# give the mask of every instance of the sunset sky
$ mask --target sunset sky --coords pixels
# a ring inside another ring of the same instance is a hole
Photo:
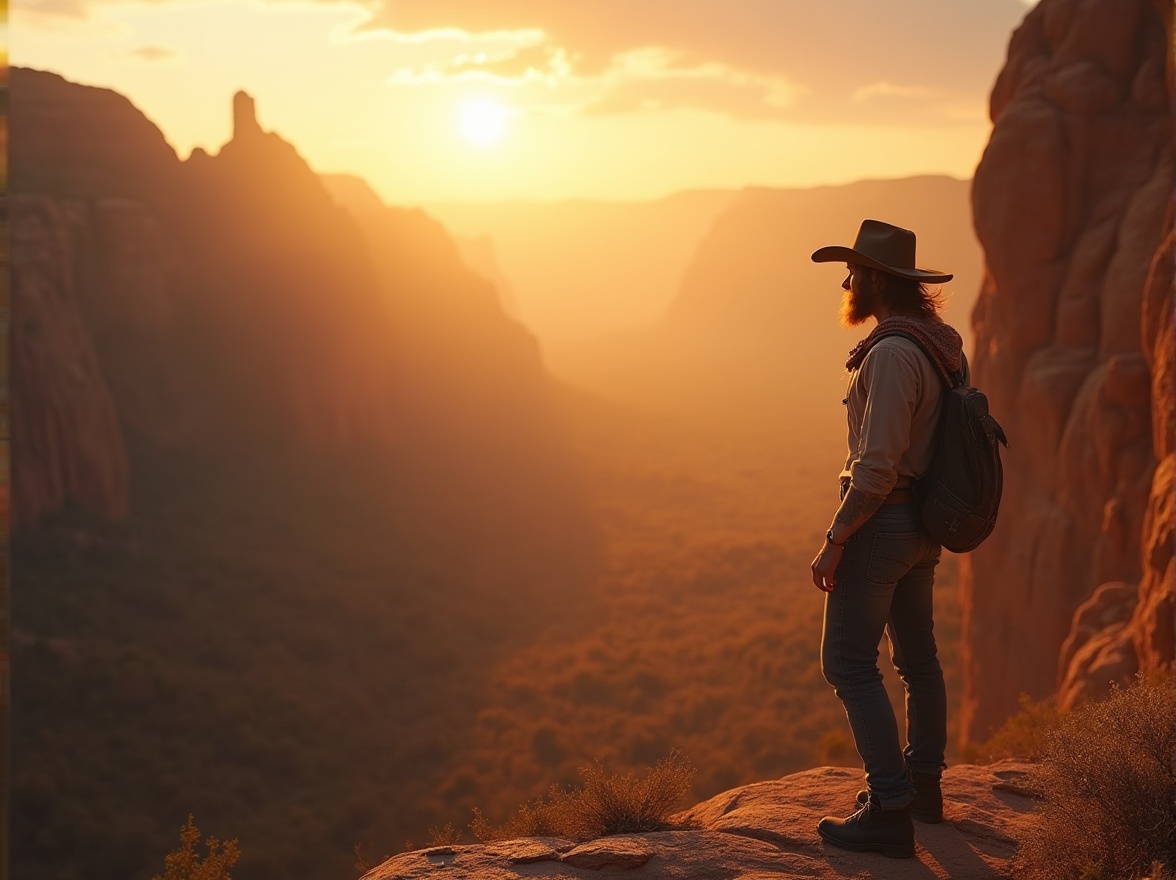
[[[230,135],[230,96],[240,88],[256,97],[260,124],[294,143],[316,171],[358,173],[391,203],[412,204],[458,199],[587,197],[643,200],[688,188],[813,185],[932,172],[970,177],[988,136],[987,97],[1005,56],[1009,36],[1030,7],[1025,0],[408,0],[14,0],[11,6],[11,63],[60,73],[70,80],[119,90],[159,125],[182,158],[198,145],[215,153]]]

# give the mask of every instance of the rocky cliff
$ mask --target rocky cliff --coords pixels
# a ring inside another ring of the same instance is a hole
[[[72,503],[108,519],[119,519],[127,514],[129,463],[116,408],[83,319],[80,303],[73,294],[85,229],[84,218],[69,215],[52,197],[18,196],[11,201],[12,359],[11,416],[14,457],[11,523],[17,529]]]
[[[14,398],[15,520],[20,527],[74,503],[117,519],[128,511],[128,446],[214,449],[227,455],[241,442],[333,450],[359,444],[403,447],[405,433],[486,422],[511,434],[488,459],[531,441],[549,444],[547,382],[534,339],[499,309],[493,289],[463,266],[448,233],[420,213],[383,209],[367,232],[334,200],[293,146],[258,126],[251,97],[238,93],[233,103],[234,137],[213,157],[200,150],[181,163],[156,128],[124,98],[110,91],[73,84],[53,74],[16,68],[12,72],[12,148],[13,220]],[[510,472],[500,459],[493,469]]]
[[[1167,233],[1153,261],[1144,295],[1143,349],[1152,372],[1152,416],[1154,448],[1158,463],[1153,479],[1142,537],[1142,573],[1135,610],[1126,629],[1142,670],[1146,672],[1170,665],[1176,657],[1176,503],[1176,278],[1176,256],[1173,205],[1170,201],[1165,227]]]
[[[1164,493],[1149,506],[1157,450],[1171,451],[1170,428],[1153,428],[1154,389],[1167,383],[1163,337],[1170,332],[1170,270],[1159,270],[1145,300],[1145,281],[1163,236],[1165,210],[1172,193],[1171,6],[1154,0],[1041,0],[1016,31],[990,101],[994,132],[976,173],[972,196],[976,231],[985,252],[985,276],[974,314],[976,384],[986,390],[1011,439],[1001,519],[990,541],[972,554],[963,567],[965,692],[964,737],[980,741],[1016,709],[1019,693],[1041,700],[1055,691],[1068,663],[1078,665],[1062,686],[1069,695],[1128,676],[1141,666],[1134,645],[1149,641],[1151,656],[1171,650],[1171,636],[1126,635],[1142,577],[1140,534],[1148,522],[1148,571],[1163,567]],[[1168,587],[1149,587],[1146,616],[1170,618],[1152,629],[1170,628],[1171,567],[1166,574],[1149,574],[1149,585],[1168,576]],[[1120,625],[1116,653],[1098,633]],[[1122,585],[1094,593],[1103,583]]]

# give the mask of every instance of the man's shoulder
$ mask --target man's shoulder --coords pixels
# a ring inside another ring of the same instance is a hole
[[[900,360],[908,363],[917,364],[921,363],[920,359],[925,357],[922,349],[918,343],[906,336],[894,335],[886,335],[878,339],[873,345],[863,361],[863,365],[873,357],[876,362],[884,360]]]
[[[861,370],[862,380],[871,388],[891,386],[913,389],[910,393],[927,383],[935,368],[917,342],[902,336],[887,335],[877,340],[862,361]]]

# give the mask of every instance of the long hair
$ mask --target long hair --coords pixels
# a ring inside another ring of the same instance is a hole
[[[925,283],[916,280],[903,278],[884,272],[875,272],[875,281],[880,283],[875,292],[887,305],[892,313],[909,315],[931,319],[937,319],[945,304],[945,297],[940,287],[932,288]]]

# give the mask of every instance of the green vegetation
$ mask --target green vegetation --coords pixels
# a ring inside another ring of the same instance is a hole
[[[1079,706],[1056,726],[1032,784],[1044,798],[1039,816],[1019,851],[1020,875],[1025,880],[1057,880],[1079,877],[1089,880],[1131,880],[1170,877],[1176,862],[1176,692],[1170,681],[1138,681],[1130,688],[1116,689],[1107,699]]]
[[[679,753],[674,752],[640,775],[633,772],[610,774],[598,763],[581,769],[583,786],[565,788],[553,787],[546,796],[524,805],[505,826],[493,827],[477,810],[471,829],[477,838],[483,842],[533,836],[557,836],[585,840],[609,835],[664,830],[671,814],[679,807],[690,788],[694,770]]]
[[[207,838],[204,844],[206,852],[202,859],[199,852],[201,834],[195,824],[193,816],[189,815],[180,832],[180,847],[165,857],[165,870],[162,876],[156,875],[152,880],[231,880],[229,870],[239,859],[237,840],[221,841],[214,837]]]

